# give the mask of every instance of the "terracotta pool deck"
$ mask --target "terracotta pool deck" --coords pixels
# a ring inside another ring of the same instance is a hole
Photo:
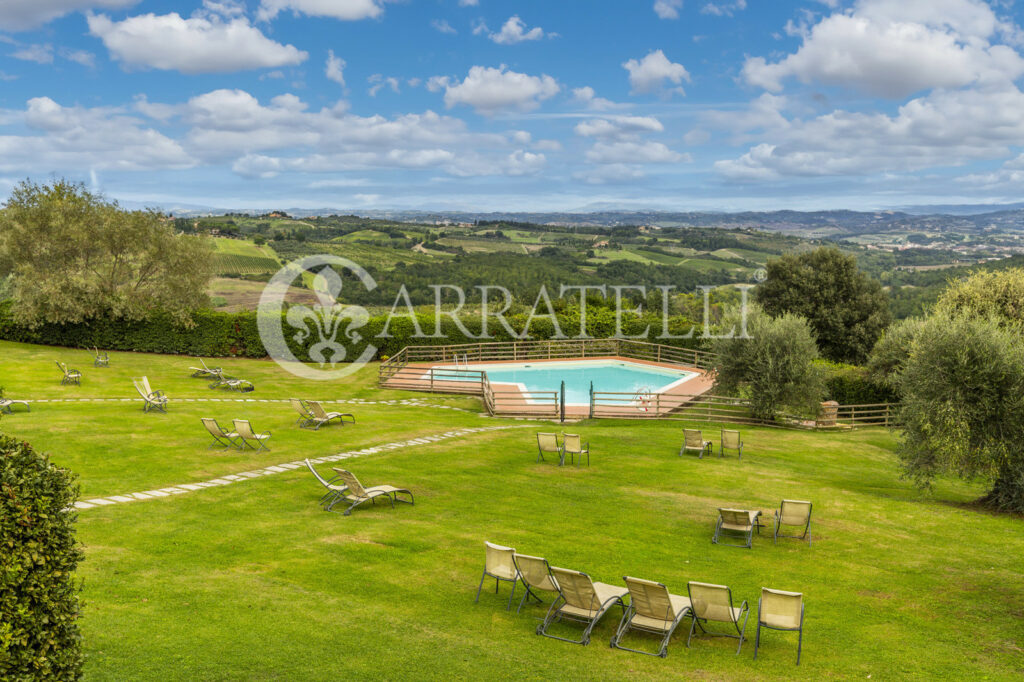
[[[473,364],[529,364],[562,363],[577,360],[602,360],[619,361],[661,368],[693,372],[697,375],[682,383],[638,401],[634,394],[602,395],[594,408],[594,417],[615,417],[636,418],[665,416],[677,410],[710,391],[714,382],[707,372],[696,367],[617,356],[589,356],[585,358],[573,358],[490,361],[470,364],[471,371]],[[452,370],[452,363],[409,363],[381,385],[388,388],[480,395],[480,386],[477,382],[444,380],[431,373],[432,369]],[[494,393],[495,413],[542,417],[554,416],[556,410],[554,400],[555,391],[548,392],[543,396],[523,392],[518,384],[490,382]],[[568,403],[565,407],[565,414],[574,418],[587,417],[590,413],[590,405]]]

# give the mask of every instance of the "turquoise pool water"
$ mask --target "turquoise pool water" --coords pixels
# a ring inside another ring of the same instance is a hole
[[[470,364],[461,368],[486,371],[491,383],[507,383],[518,384],[524,391],[558,391],[563,380],[566,385],[566,404],[589,405],[591,381],[595,391],[632,393],[643,392],[659,392],[693,377],[698,373],[615,360],[578,360],[580,361],[526,363]],[[445,365],[446,369],[454,369],[453,365]]]

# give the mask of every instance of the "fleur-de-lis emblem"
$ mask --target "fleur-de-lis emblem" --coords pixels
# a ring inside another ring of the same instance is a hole
[[[290,307],[286,314],[287,323],[297,331],[292,337],[297,343],[304,344],[316,332],[318,339],[308,350],[309,357],[322,367],[344,361],[347,355],[346,346],[337,339],[343,323],[347,320],[343,333],[350,343],[355,344],[362,340],[362,336],[355,330],[366,325],[369,320],[369,312],[361,306],[345,305],[337,302],[343,285],[341,279],[333,269],[325,267],[314,277],[313,288],[318,300],[313,306],[297,305]]]

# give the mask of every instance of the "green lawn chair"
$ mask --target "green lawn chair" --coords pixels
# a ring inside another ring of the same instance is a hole
[[[255,432],[249,420],[233,419],[234,432],[237,433],[242,442],[241,448],[247,446],[255,450],[269,450],[265,442],[270,439],[271,435],[269,431],[261,433]]]
[[[762,588],[762,594],[759,600],[758,611],[758,620],[755,640],[754,659],[757,659],[760,637],[761,627],[783,631],[795,631],[799,632],[796,664],[799,665],[802,646],[802,631],[804,615],[803,595],[798,593]]]
[[[135,388],[143,399],[143,412],[155,411],[166,412],[166,407],[168,399],[161,391],[153,391],[150,387],[147,376],[132,379]]]
[[[738,460],[742,458],[743,443],[740,431],[736,430],[731,430],[721,429],[720,456],[724,456],[726,449],[738,451]]]
[[[201,418],[201,421],[214,440],[208,447],[211,448],[219,446],[226,448],[230,447],[241,448],[242,446],[239,434],[235,432],[226,432],[214,418]]]
[[[14,405],[20,405],[24,407],[26,412],[30,412],[30,408],[29,403],[25,401],[0,398],[0,413],[7,414],[12,414]]]
[[[666,657],[668,644],[674,632],[684,617],[690,613],[690,598],[671,594],[664,584],[626,576],[624,580],[630,595],[630,604],[623,616],[618,628],[610,643],[612,647],[645,654]],[[631,629],[662,636],[658,652],[653,653],[623,646],[620,641]]]
[[[680,450],[679,455],[681,457],[687,452],[694,451],[698,453],[698,457],[702,459],[705,454],[712,454],[713,450],[712,441],[704,440],[701,430],[691,429],[684,429],[684,442]]]
[[[774,540],[776,544],[779,537],[801,539],[807,539],[810,547],[812,541],[810,528],[811,520],[812,503],[808,501],[794,500],[787,500],[783,499],[779,510],[775,511]],[[780,533],[781,526],[803,527],[800,535],[785,535]]]
[[[101,352],[96,346],[93,347],[94,361],[94,367],[109,367],[109,354],[105,351]]]
[[[736,653],[739,654],[745,637],[745,629],[749,615],[749,609],[745,599],[739,608],[733,606],[731,591],[727,586],[717,585],[691,581],[688,585],[692,622],[689,636],[687,642],[688,647],[696,629],[700,629],[704,635],[738,638],[739,642]],[[705,626],[710,622],[725,623],[735,628],[736,634],[708,631]]]

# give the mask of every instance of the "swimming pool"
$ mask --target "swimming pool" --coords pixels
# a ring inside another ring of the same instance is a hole
[[[502,383],[515,384],[523,391],[558,391],[563,380],[566,388],[565,403],[569,405],[589,405],[591,382],[595,391],[631,393],[661,393],[699,375],[698,373],[625,361],[605,359],[550,362],[475,364],[461,365],[459,369],[481,370],[486,372],[491,383]],[[444,365],[437,368],[456,369],[454,365]],[[451,377],[456,380],[475,380],[468,377],[463,379]]]

